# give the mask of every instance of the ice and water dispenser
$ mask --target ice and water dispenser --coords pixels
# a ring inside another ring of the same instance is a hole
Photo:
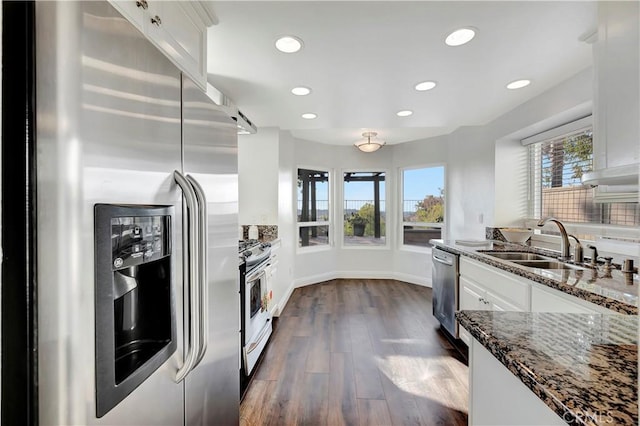
[[[96,277],[95,318],[96,338],[96,387],[97,417],[101,417],[128,395],[170,357],[176,349],[175,297],[173,292],[172,249],[172,232],[174,208],[170,206],[140,206],[96,204],[95,209],[95,259]]]

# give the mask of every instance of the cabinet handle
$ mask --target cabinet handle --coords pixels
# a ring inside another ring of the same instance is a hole
[[[148,8],[148,2],[145,0],[138,0],[136,1],[136,5],[138,8],[142,8],[143,10],[147,10]]]
[[[151,18],[151,23],[155,24],[158,27],[160,27],[162,24],[161,18],[157,15],[155,15],[155,16]]]

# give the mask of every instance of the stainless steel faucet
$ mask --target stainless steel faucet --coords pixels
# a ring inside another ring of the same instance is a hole
[[[580,242],[576,236],[571,234],[570,233],[567,237],[572,238],[576,241],[576,245],[574,246],[573,253],[573,261],[578,264],[583,263],[584,259],[583,252],[583,248]]]
[[[537,224],[538,227],[542,227],[548,222],[554,222],[558,227],[561,234],[561,255],[558,259],[561,261],[566,261],[570,260],[569,248],[570,246],[567,232],[563,224],[558,220],[552,217],[548,217],[540,220]]]

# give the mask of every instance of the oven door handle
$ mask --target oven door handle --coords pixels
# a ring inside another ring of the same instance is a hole
[[[188,342],[183,365],[177,370],[175,382],[180,383],[194,367],[197,358],[200,345],[199,318],[199,292],[197,288],[199,279],[198,266],[199,254],[198,231],[197,199],[192,186],[177,169],[174,173],[174,179],[182,191],[186,205],[186,220],[183,220],[183,284],[184,304],[186,310],[187,300],[189,300],[188,333],[184,333],[184,340]]]
[[[198,256],[198,276],[199,286],[198,286],[200,306],[199,315],[199,325],[200,343],[195,362],[192,368],[196,368],[201,361],[207,349],[208,327],[208,297],[207,284],[208,276],[207,272],[208,244],[208,223],[207,200],[203,189],[196,179],[187,174],[186,178],[193,188],[198,206],[198,243],[199,247]]]
[[[266,275],[266,268],[267,264],[263,267],[259,269],[261,270],[253,272],[250,276],[246,278],[246,283],[248,283],[254,281],[255,281],[260,278],[264,275]]]

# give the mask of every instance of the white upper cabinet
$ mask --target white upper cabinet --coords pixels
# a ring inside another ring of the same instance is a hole
[[[183,72],[193,80],[201,89],[206,90],[207,76],[207,27],[218,22],[208,2],[192,1],[131,0],[110,0],[111,4],[128,20],[137,28]]]
[[[595,78],[594,115],[594,170],[603,169],[639,163],[640,125],[638,118],[640,114],[639,102],[640,84],[640,10],[638,2],[619,2],[598,2],[598,27],[597,40],[593,45]]]

